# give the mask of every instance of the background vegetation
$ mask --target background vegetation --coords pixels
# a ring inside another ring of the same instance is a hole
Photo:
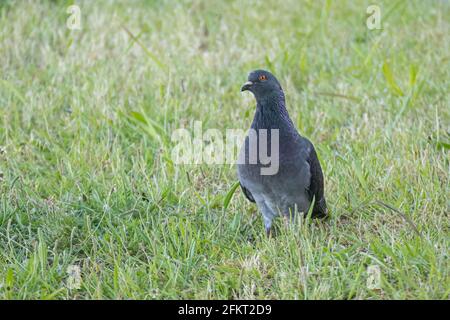
[[[4,299],[178,298],[349,299],[448,299],[450,291],[449,269],[449,148],[450,144],[449,71],[449,1],[214,1],[75,1],[81,8],[82,30],[68,30],[66,8],[74,1],[0,1],[0,9],[0,297]],[[252,68],[270,69],[284,85],[290,114],[301,132],[315,143],[325,173],[327,197],[332,217],[327,221],[303,221],[286,229],[278,221],[278,237],[267,240],[257,208],[245,199],[239,190],[230,198],[236,178],[234,166],[175,166],[170,160],[172,131],[202,120],[204,129],[249,128],[255,105],[251,95],[238,92]],[[366,8],[372,3],[381,7],[382,30],[368,30]]]

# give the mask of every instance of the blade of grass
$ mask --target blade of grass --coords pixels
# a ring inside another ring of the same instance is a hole
[[[132,32],[127,29],[123,24],[122,27],[125,31],[133,40],[135,42],[143,49],[146,54],[156,65],[162,69],[166,69],[165,65],[143,44],[140,41],[136,36],[134,36]]]
[[[238,180],[237,182],[234,183],[229,190],[226,195],[223,202],[223,208],[225,211],[228,207],[231,200],[233,196],[233,195],[240,184]]]
[[[402,90],[400,88],[395,81],[392,71],[388,63],[386,62],[384,62],[382,69],[384,77],[387,82],[390,89],[393,93],[399,96],[404,96],[404,94]]]

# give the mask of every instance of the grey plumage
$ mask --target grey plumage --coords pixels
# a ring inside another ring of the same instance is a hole
[[[322,170],[313,145],[310,141],[299,134],[290,118],[285,105],[285,99],[283,91],[277,79],[269,72],[262,70],[256,70],[249,74],[248,80],[241,90],[249,90],[254,94],[257,104],[254,118],[251,127],[257,134],[263,129],[267,129],[267,140],[269,153],[273,153],[271,142],[271,129],[278,129],[279,135],[279,171],[273,175],[261,175],[261,168],[266,166],[259,155],[256,163],[249,162],[249,151],[254,141],[247,136],[241,151],[244,161],[238,164],[238,177],[245,196],[251,201],[256,203],[263,216],[266,232],[270,233],[273,218],[280,215],[290,217],[297,212],[307,213],[314,198],[314,206],[312,212],[312,217],[323,217],[327,215],[327,209],[324,194],[324,184]],[[259,150],[260,147],[258,143],[255,147]]]

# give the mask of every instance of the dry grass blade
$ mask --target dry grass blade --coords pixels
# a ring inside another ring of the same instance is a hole
[[[397,213],[408,223],[418,236],[422,238],[422,234],[421,233],[409,217],[407,217],[404,213],[392,206],[386,203],[379,200],[377,200],[374,202]]]

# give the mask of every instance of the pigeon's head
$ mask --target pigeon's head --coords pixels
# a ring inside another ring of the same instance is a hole
[[[256,70],[249,73],[248,77],[248,81],[241,87],[241,91],[248,91],[252,92],[257,100],[258,100],[267,96],[273,95],[274,93],[278,93],[282,91],[281,87],[278,81],[270,72],[263,70]]]

